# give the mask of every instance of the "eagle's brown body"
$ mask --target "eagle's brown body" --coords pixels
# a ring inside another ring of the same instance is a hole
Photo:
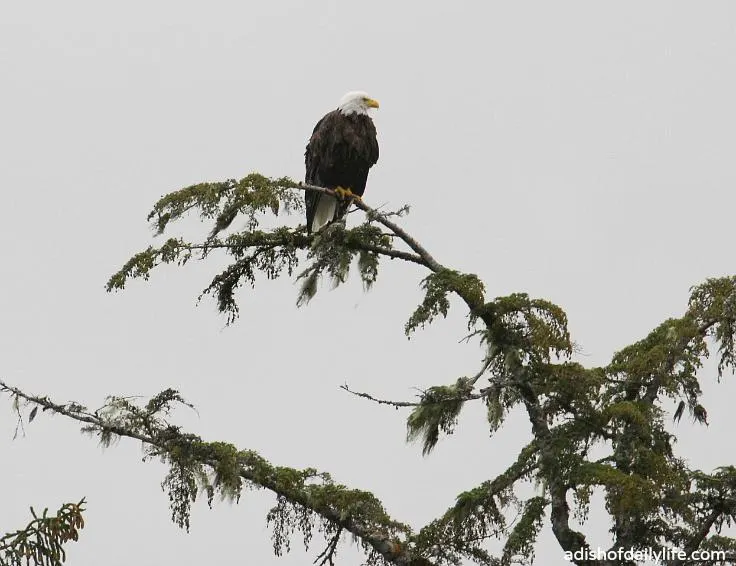
[[[366,113],[344,113],[339,108],[325,115],[316,125],[306,148],[305,156],[306,174],[305,183],[332,189],[340,188],[351,190],[353,194],[360,196],[364,195],[369,169],[378,161],[379,153],[376,130],[372,120]],[[334,197],[313,191],[305,191],[307,227],[310,233],[319,229],[325,224],[341,217],[345,214],[350,203],[349,198],[338,202]]]

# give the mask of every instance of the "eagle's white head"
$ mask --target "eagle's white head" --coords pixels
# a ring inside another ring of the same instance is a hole
[[[353,114],[357,114],[368,115],[369,109],[379,107],[378,101],[369,97],[366,92],[358,91],[352,91],[344,95],[340,101],[338,109],[341,113],[346,115]]]

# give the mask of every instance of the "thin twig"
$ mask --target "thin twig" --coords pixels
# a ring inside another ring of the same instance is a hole
[[[347,384],[342,384],[340,388],[355,396],[361,397],[380,404],[393,406],[397,408],[402,407],[416,407],[422,404],[418,402],[394,401],[381,399],[374,397],[369,394],[363,392],[359,392],[351,390]]]
[[[482,367],[477,374],[476,374],[469,380],[469,384],[474,386],[477,382],[488,369],[492,362],[492,357],[488,356],[485,361]]]
[[[338,527],[337,531],[333,537],[331,537],[325,549],[313,562],[315,565],[319,561],[318,566],[323,566],[327,564],[334,566],[333,558],[343,530],[342,527]]]
[[[440,400],[433,403],[421,402],[396,401],[377,398],[367,393],[355,391],[349,388],[348,384],[343,384],[340,388],[355,396],[367,399],[378,404],[393,406],[397,408],[404,407],[415,407],[423,405],[439,404],[456,401],[470,401],[484,398],[492,388],[490,387],[482,388],[476,392],[472,392],[455,397],[444,397]],[[474,383],[483,374],[487,366],[484,367],[473,379],[470,383]],[[423,396],[427,391],[418,390]],[[510,385],[510,383],[505,383],[502,385]]]
[[[400,259],[421,265],[426,266],[425,261],[418,255],[406,251],[396,250],[362,242],[351,242],[345,245],[353,249],[362,250],[372,252],[394,259]],[[229,244],[220,240],[216,240],[217,243],[191,244],[187,244],[181,247],[189,251],[198,250],[202,250],[206,252],[212,249],[241,249],[260,246],[272,246],[285,245],[287,242],[287,237],[282,240],[270,240],[265,239],[261,242],[256,242],[244,244]],[[313,237],[305,236],[302,245],[306,247]],[[384,234],[388,236],[397,237],[393,234]]]
[[[347,384],[340,385],[340,388],[355,396],[367,399],[379,404],[392,406],[396,408],[405,407],[415,407],[424,404],[420,402],[396,401],[377,398],[367,393],[351,390]],[[471,378],[468,383],[473,387],[488,369],[492,362],[492,358],[488,357],[484,362],[480,371]],[[471,393],[464,395],[457,399],[464,401],[478,399],[484,397],[490,388],[485,388],[476,393]],[[443,399],[443,402],[456,399]],[[427,392],[420,390],[423,395]]]

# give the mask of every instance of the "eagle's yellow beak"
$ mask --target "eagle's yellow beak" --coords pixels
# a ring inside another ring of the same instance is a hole
[[[379,102],[376,100],[368,98],[369,99],[365,99],[365,101],[366,105],[370,108],[379,108]]]

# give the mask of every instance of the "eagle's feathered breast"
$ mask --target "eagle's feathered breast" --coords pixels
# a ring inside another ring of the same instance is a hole
[[[365,114],[344,114],[338,109],[327,114],[317,123],[307,146],[305,154],[306,174],[305,183],[332,189],[339,187],[351,190],[355,195],[362,196],[365,190],[369,169],[377,162],[379,155],[376,130],[371,117]],[[308,190],[305,195],[307,212],[307,223],[309,231],[318,230],[321,226],[346,212],[349,202],[344,202],[338,207],[334,197]]]

